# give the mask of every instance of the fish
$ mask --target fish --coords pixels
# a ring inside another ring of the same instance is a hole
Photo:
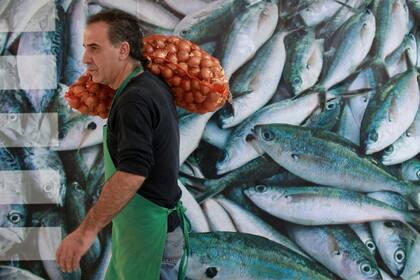
[[[178,181],[178,185],[181,189],[182,193],[181,199],[182,203],[186,209],[186,215],[190,223],[192,232],[209,232],[210,230],[206,217],[202,209],[191,193],[188,190],[182,183],[179,179]]]
[[[190,251],[186,275],[187,279],[240,279],[244,280],[259,279],[337,279],[334,275],[318,264],[274,242],[262,237],[243,233],[227,232],[220,232],[216,233],[192,233],[190,236]],[[253,248],[251,251],[247,248]]]
[[[376,27],[375,22],[375,17],[369,9],[358,13],[348,19],[338,31],[337,35],[332,39],[331,46],[326,49],[327,54],[325,55],[323,68],[324,70],[319,81],[316,85],[316,87],[324,91],[339,83],[348,77],[360,66],[367,56],[373,42]]]
[[[355,118],[348,103],[346,103],[343,108],[342,113],[340,117],[339,123],[337,128],[336,133],[342,137],[347,139],[356,145],[359,146],[360,134],[360,124]]]
[[[404,38],[400,46],[396,49],[390,54],[386,57],[385,62],[389,76],[393,76],[406,71],[410,65],[416,65],[417,61],[417,47],[415,35],[409,32]]]
[[[378,221],[374,222],[369,222],[374,240],[383,261],[394,276],[399,277],[402,273],[404,271],[407,260],[407,256],[410,254],[416,239],[415,233],[411,231],[411,229],[396,221]],[[376,192],[372,193],[369,193],[368,196],[388,204],[396,208],[407,211],[408,209],[408,203],[400,195],[389,192]]]
[[[114,8],[119,9],[135,16],[139,19],[150,24],[167,29],[174,29],[179,22],[178,17],[173,14],[158,3],[159,2],[148,0],[128,0],[121,2],[117,3],[111,0],[86,0],[87,4],[95,3],[108,8]]]
[[[420,213],[415,211],[404,211],[388,205],[358,192],[323,186],[299,186],[289,187],[269,186],[260,185],[255,187],[244,190],[245,195],[250,199],[260,208],[266,212],[276,217],[293,223],[310,226],[346,224],[385,220],[395,220],[400,221],[412,228],[419,230]]]
[[[175,27],[174,34],[185,39],[199,44],[217,39],[220,30],[226,30],[234,18],[239,12],[248,7],[262,0],[217,0],[192,13],[185,16]]]
[[[86,215],[88,210],[85,205],[86,198],[86,194],[85,190],[79,182],[75,181],[68,184],[66,195],[66,222],[69,232],[73,231],[81,224],[84,219]],[[90,248],[82,258],[80,262],[80,266],[82,271],[82,278],[84,278],[91,274],[93,269],[93,265],[99,258],[101,250],[100,243],[97,236]]]
[[[224,149],[232,132],[232,129],[221,129],[217,124],[217,120],[213,119],[210,119],[208,123],[207,123],[202,136],[202,140],[203,140],[210,144],[222,150]]]
[[[229,128],[238,125],[253,113],[264,106],[273,96],[281,77],[286,56],[284,44],[284,38],[287,32],[278,31],[259,49],[254,58],[243,67],[232,82],[231,91],[234,97],[235,92],[246,93],[233,99],[233,104],[226,106],[220,110],[218,122],[221,128]]]
[[[52,188],[51,191],[47,191],[43,188],[47,187],[42,183],[45,182],[45,178],[37,177],[31,177],[30,180],[33,181],[33,185],[43,189],[38,190],[40,194],[47,196],[48,200],[58,203],[59,206],[63,206],[65,197],[66,189],[66,174],[63,167],[63,164],[57,152],[49,150],[48,148],[31,148],[25,147],[20,150],[19,157],[20,163],[23,170],[48,170],[53,171],[58,173],[59,177],[59,185]]]
[[[314,31],[310,29],[301,36],[302,37],[290,35],[291,38],[286,37],[286,61],[284,67],[283,78],[290,92],[295,96],[313,86],[317,81],[322,69],[323,61],[323,40],[316,39]]]
[[[319,108],[303,123],[303,127],[304,126],[312,128],[316,128],[326,130],[332,130],[337,124],[340,118],[341,112],[344,106],[344,102],[342,98],[336,98],[326,102],[324,109]]]
[[[190,186],[199,189],[200,193],[195,196],[196,200],[200,204],[206,200],[218,194],[230,186],[237,184],[244,183],[275,175],[279,171],[283,169],[272,160],[260,157],[251,161],[239,168],[219,178],[211,179],[187,178],[181,178],[181,180],[186,186]]]
[[[55,84],[57,85],[62,73],[64,62],[64,56],[67,51],[65,37],[65,14],[63,9],[60,5],[56,5],[55,22],[55,32],[25,32],[21,35],[17,52],[17,60],[18,74],[21,80],[29,80],[33,79],[33,70],[27,68],[26,65],[27,55],[49,55],[54,57],[56,73],[51,73],[51,67],[45,67],[45,73],[38,74],[49,77],[49,84]],[[55,93],[55,87],[50,89],[31,89],[25,90],[25,94],[35,112],[44,112],[51,101]],[[42,15],[51,11],[50,5],[55,3],[51,2],[38,10],[34,17],[42,18]]]
[[[364,244],[368,250],[369,250],[372,255],[375,255],[377,250],[376,245],[373,240],[373,238],[369,228],[367,224],[349,224],[349,226],[356,234]]]
[[[45,6],[47,4],[52,1],[47,0],[33,1],[28,2],[23,0],[12,1],[7,7],[4,7],[3,16],[2,15],[4,27],[3,32],[6,30],[11,33],[8,37],[6,45],[4,49],[9,49],[15,42],[21,34],[24,31],[28,24],[41,7]]]
[[[404,180],[413,182],[418,183],[420,182],[420,160],[417,158],[413,158],[413,159],[406,161],[402,163],[402,169],[401,174],[402,172],[402,177]]]
[[[215,232],[221,231],[226,232],[238,232],[231,218],[224,208],[213,198],[210,198],[201,204],[203,211],[206,216],[210,229],[210,231]]]
[[[334,273],[344,279],[352,280],[361,279],[382,279],[378,266],[374,258],[354,232],[348,226],[305,226],[295,224],[288,226],[288,232],[291,237],[297,244],[300,247],[312,257]]]
[[[270,156],[280,165],[289,171],[306,180],[317,184],[363,192],[386,191],[398,192],[408,198],[418,208],[420,187],[408,182],[403,181],[385,170],[385,168],[368,156],[365,156],[358,151],[358,147],[351,142],[331,132],[301,127],[285,124],[268,124],[254,126],[254,133],[250,134],[249,141],[256,141],[257,145]]]
[[[260,1],[240,12],[234,20],[230,27],[226,32],[227,35],[224,38],[217,52],[216,57],[218,57],[223,68],[226,80],[230,80],[231,75],[253,57],[257,51],[273,34],[277,24],[278,18],[278,8],[276,3],[272,2]]]
[[[15,149],[6,148],[0,141],[0,170],[21,170],[21,167],[20,162],[18,156],[15,152]]]
[[[385,62],[385,58],[399,46],[408,32],[409,30],[409,11],[405,0],[381,0],[377,2],[377,8],[375,9],[376,29],[375,39],[373,44],[374,54],[374,60],[381,62]]]
[[[407,260],[405,268],[401,276],[403,279],[407,279],[418,280],[420,276],[420,262],[418,257],[420,253],[420,234],[417,233],[415,243],[410,253],[406,258]]]
[[[267,105],[260,109],[242,122],[236,127],[234,127],[232,132],[226,143],[224,150],[224,155],[223,159],[219,160],[216,165],[218,175],[220,175],[236,169],[259,156],[258,152],[253,148],[252,144],[246,141],[246,137],[250,134],[253,127],[258,124],[279,123],[284,123],[297,125],[302,123],[306,119],[319,107],[319,98],[318,94],[310,94],[296,99],[287,99]]]
[[[198,146],[202,137],[205,127],[207,123],[214,113],[215,112],[210,112],[205,114],[198,114],[192,113],[184,116],[179,119],[178,124],[179,122],[180,146],[180,155],[179,153],[180,161],[180,166],[188,157]]]
[[[407,130],[414,120],[419,107],[420,99],[420,95],[417,80],[417,73],[415,69],[410,69],[405,72],[395,76],[390,80],[370,99],[363,118],[361,126],[361,135],[360,142],[363,149],[366,154],[371,154],[382,150],[394,142]],[[404,108],[402,111],[400,108]]]
[[[420,18],[420,4],[418,0],[407,0],[407,3],[412,14],[414,14],[416,20],[419,20]]]
[[[418,109],[414,120],[408,129],[392,144],[385,149],[381,158],[381,162],[385,165],[392,165],[401,163],[410,159],[414,157],[420,153],[420,109]]]
[[[112,224],[108,224],[99,234],[100,243],[101,249],[101,253],[99,257],[99,258],[95,264],[95,268],[91,274],[89,275],[93,279],[104,279],[111,259],[112,253],[112,238],[111,234],[112,228]]]
[[[27,270],[21,268],[9,266],[0,265],[0,278],[6,280],[12,280],[16,279],[23,280],[44,280],[44,279],[38,276]]]
[[[215,0],[180,0],[182,1],[176,0],[164,0],[164,1],[170,8],[183,15],[188,15],[193,13],[204,8],[210,3],[214,1]]]
[[[26,225],[28,218],[29,213],[28,209],[25,205],[21,204],[2,204],[0,207],[0,255],[3,255],[16,244],[22,243],[26,238],[27,233],[23,227]]]
[[[334,16],[334,14],[343,6],[338,1],[330,0],[321,1],[319,0],[315,0],[307,7],[299,13],[300,16],[304,22],[305,26],[310,27],[315,26],[329,19]],[[345,3],[348,1],[342,1]]]
[[[271,226],[259,217],[253,213],[243,208],[234,202],[220,196],[214,199],[224,208],[231,218],[237,231],[239,232],[251,234],[264,237],[292,250],[293,251],[305,257],[309,258],[296,244],[287,237],[277,231]]]
[[[86,25],[88,14],[88,3],[85,1],[73,1],[70,5],[66,14],[67,18],[66,23],[68,35],[67,41],[68,45],[67,50],[66,63],[64,67],[62,81],[63,79],[64,84],[69,85],[73,84],[84,72],[86,68],[82,60],[84,52],[83,43],[83,33]]]

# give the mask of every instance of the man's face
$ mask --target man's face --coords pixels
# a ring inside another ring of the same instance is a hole
[[[113,82],[121,66],[121,62],[119,54],[120,50],[119,46],[113,46],[108,37],[108,25],[104,22],[97,22],[88,25],[85,29],[83,41],[83,45],[85,49],[83,57],[83,63],[87,65],[87,73],[91,75],[94,82],[108,85]]]

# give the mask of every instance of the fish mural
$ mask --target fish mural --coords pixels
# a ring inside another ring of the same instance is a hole
[[[79,225],[89,209],[99,197],[104,181],[101,126],[107,122],[99,117],[85,116],[70,108],[63,97],[67,89],[84,72],[82,38],[87,17],[104,9],[119,8],[137,17],[145,35],[153,34],[176,35],[195,43],[219,59],[229,80],[232,101],[216,112],[200,115],[178,108],[180,136],[180,162],[179,183],[187,216],[191,222],[190,253],[186,275],[187,279],[389,279],[420,280],[420,32],[419,28],[420,1],[411,0],[99,0],[1,0],[0,9],[0,279],[103,280],[111,255],[111,225],[104,228],[82,260],[80,268],[72,273],[62,272],[56,262],[54,253],[62,239]]]

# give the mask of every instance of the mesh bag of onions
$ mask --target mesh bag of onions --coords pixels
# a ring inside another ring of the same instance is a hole
[[[152,35],[144,38],[144,55],[149,61],[147,68],[153,73],[162,77],[169,85],[174,96],[177,106],[181,107],[191,112],[201,113],[213,112],[223,106],[230,97],[227,79],[225,79],[224,72],[218,60],[193,43],[175,36]],[[70,106],[84,114],[98,115],[106,119],[115,91],[105,85],[97,84],[91,81],[89,76],[84,75],[79,78],[76,83],[70,86],[65,96]]]

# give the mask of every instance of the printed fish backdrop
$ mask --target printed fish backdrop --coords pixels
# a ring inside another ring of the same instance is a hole
[[[219,59],[229,80],[233,101],[218,112],[198,115],[179,110],[179,125],[181,138],[179,183],[192,227],[190,256],[187,278],[195,279],[420,279],[420,156],[420,121],[418,76],[420,37],[417,26],[420,14],[420,2],[415,0],[320,0],[280,1],[260,0],[61,0],[1,0],[0,5],[0,120],[0,279],[103,279],[110,257],[110,226],[101,232],[75,273],[62,273],[55,262],[55,250],[63,237],[78,226],[88,210],[97,199],[104,182],[101,128],[105,121],[97,117],[83,116],[69,108],[64,99],[66,89],[84,71],[82,37],[87,16],[107,8],[118,8],[138,16],[146,34],[175,34],[195,42]]]

